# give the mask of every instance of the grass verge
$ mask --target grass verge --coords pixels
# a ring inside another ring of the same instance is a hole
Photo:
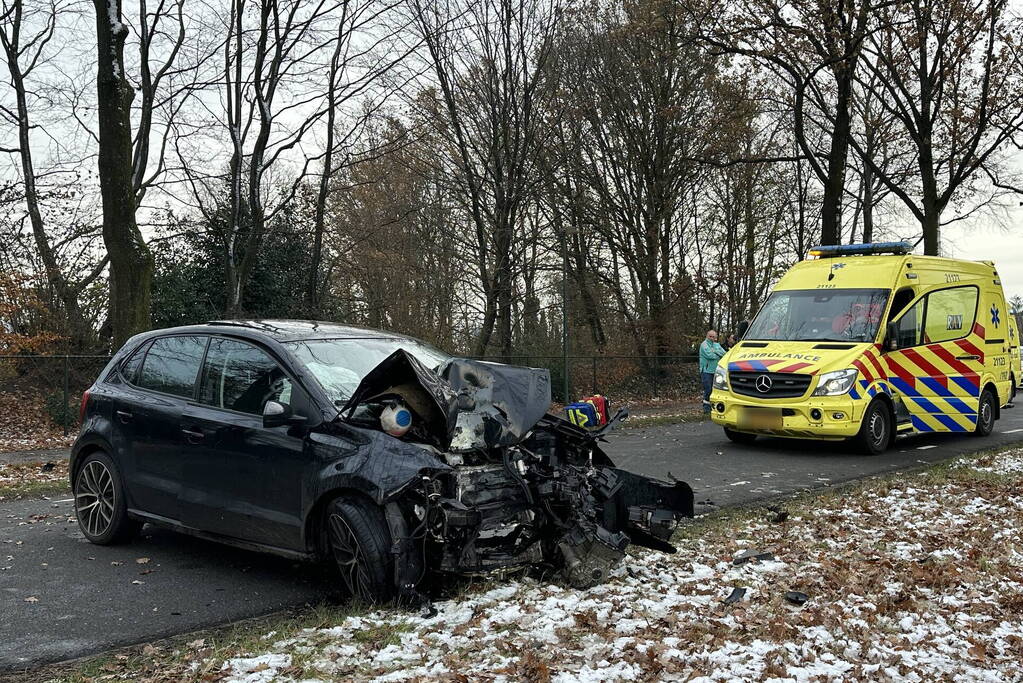
[[[0,501],[5,501],[39,497],[50,497],[70,493],[70,486],[68,480],[68,464],[65,460],[46,465],[35,463],[0,463]]]

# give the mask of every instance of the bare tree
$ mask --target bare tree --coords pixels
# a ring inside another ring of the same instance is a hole
[[[222,236],[226,282],[226,313],[236,316],[241,314],[245,289],[259,255],[266,231],[296,196],[312,164],[322,159],[324,153],[304,154],[300,146],[329,110],[324,100],[330,84],[324,78],[339,37],[338,21],[345,21],[343,14],[351,8],[351,2],[319,0],[310,4],[299,0],[231,0],[225,14],[218,14],[219,29],[225,36],[220,48],[222,58],[216,104],[202,100],[214,124],[213,138],[198,144],[220,149],[221,140],[227,140],[227,174],[210,172],[208,166],[217,163],[215,159],[192,156],[195,146],[177,145],[176,151],[192,194],[208,222],[214,220],[226,184],[227,224]]]
[[[675,286],[682,281],[686,247],[684,202],[700,179],[700,160],[713,157],[730,113],[715,106],[716,68],[697,42],[690,17],[673,2],[650,0],[638,3],[623,3],[581,14],[559,53],[559,63],[572,70],[561,90],[570,94],[567,112],[583,121],[575,133],[578,159],[559,182],[584,186],[585,221],[607,245],[607,267],[600,272],[640,352],[668,353],[677,339],[669,324],[674,307],[694,294]]]
[[[436,126],[449,140],[453,181],[474,229],[474,255],[484,299],[483,319],[474,350],[481,356],[490,344],[496,326],[500,353],[507,358],[512,352],[514,278],[513,244],[526,202],[536,194],[539,178],[536,169],[536,150],[542,145],[545,132],[540,126],[540,100],[545,96],[544,81],[560,12],[559,0],[429,0],[407,0],[410,14],[428,53],[439,100],[433,109],[440,118]]]
[[[67,8],[54,2],[25,5],[24,0],[5,0],[0,7],[0,37],[15,102],[14,109],[2,108],[2,116],[15,125],[17,132],[17,146],[2,150],[17,154],[20,164],[24,204],[37,252],[48,282],[64,310],[67,320],[69,338],[73,348],[83,348],[89,344],[92,336],[89,322],[84,315],[79,301],[82,291],[99,277],[106,265],[106,259],[102,259],[83,276],[77,277],[62,265],[59,250],[52,241],[60,231],[47,227],[43,214],[41,191],[37,183],[38,172],[35,165],[32,146],[33,113],[29,104],[31,91],[29,82],[37,68],[47,60],[46,50],[54,36],[58,13]],[[28,24],[36,26],[26,30]]]
[[[132,183],[137,206],[141,206],[148,192],[168,180],[168,148],[172,141],[176,122],[187,109],[193,95],[207,85],[204,66],[215,54],[194,35],[190,37],[186,31],[185,0],[155,0],[155,6],[150,6],[150,0],[138,0],[138,13],[132,25],[136,33],[138,77],[136,87],[139,99],[135,104],[137,116],[132,159]],[[182,54],[186,49],[189,53],[188,59],[183,59]]]
[[[885,175],[901,186],[909,186],[915,174],[915,150],[901,134],[899,121],[885,108],[876,70],[864,67],[864,74],[858,77],[866,86],[857,85],[853,100],[854,119],[853,126],[853,137],[860,141],[864,154],[873,162],[873,166],[855,154],[852,165],[859,178],[858,191],[852,196],[856,206],[849,232],[849,242],[871,242],[875,237],[875,215],[892,193],[874,171],[874,166],[885,170]],[[872,58],[871,54],[864,54],[864,63]],[[858,226],[861,230],[857,236]]]
[[[715,4],[704,15],[711,29],[704,32],[704,40],[718,52],[749,57],[773,70],[789,89],[794,122],[794,137],[810,168],[823,185],[821,243],[836,244],[840,241],[852,118],[853,89],[864,39],[879,8],[891,4],[891,0],[740,0],[726,5],[724,11]],[[818,133],[823,139],[821,144],[816,139]]]
[[[917,165],[918,193],[881,165],[868,149],[869,141],[852,140],[855,148],[869,168],[921,223],[925,254],[940,253],[940,230],[950,203],[968,201],[979,192],[978,181],[987,176],[996,187],[1010,191],[1020,191],[999,181],[1003,153],[1012,145],[1023,128],[1023,56],[1019,38],[1023,31],[1022,20],[1011,12],[1006,0],[911,0],[885,9],[880,29],[865,42],[870,76],[861,78],[861,83],[899,124],[901,135],[913,148]],[[954,220],[968,214],[991,199],[989,194],[962,209]]]
[[[316,312],[322,283],[323,245],[327,202],[331,191],[331,182],[338,170],[338,160],[346,148],[351,149],[371,118],[379,109],[381,103],[387,100],[388,88],[382,86],[382,81],[408,57],[408,49],[395,49],[394,33],[406,27],[390,25],[386,20],[400,1],[384,2],[377,0],[353,0],[342,4],[338,14],[334,47],[327,68],[325,138],[316,195],[313,228],[312,262],[309,268],[305,296],[306,305],[311,313]],[[357,111],[345,116],[346,107],[355,100],[362,102]],[[364,150],[359,156],[366,157],[373,153]],[[349,154],[343,157],[341,165],[353,156]]]

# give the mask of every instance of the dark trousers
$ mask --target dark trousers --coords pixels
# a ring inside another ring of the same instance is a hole
[[[701,372],[701,379],[703,391],[703,409],[705,413],[709,413],[711,408],[710,397],[713,387],[713,383],[714,373],[709,373]]]

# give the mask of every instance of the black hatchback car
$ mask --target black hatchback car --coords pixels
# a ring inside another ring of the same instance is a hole
[[[100,545],[128,540],[147,522],[226,543],[300,559],[333,558],[350,593],[367,601],[418,600],[417,586],[427,571],[465,574],[536,564],[549,567],[578,587],[600,582],[631,542],[672,553],[669,538],[679,518],[693,515],[692,490],[683,482],[665,483],[616,469],[597,444],[607,431],[585,431],[548,412],[551,401],[549,371],[450,357],[417,340],[391,333],[318,322],[292,321],[228,321],[149,332],[130,339],[83,397],[81,432],[72,450],[70,471],[78,522],[85,538]]]

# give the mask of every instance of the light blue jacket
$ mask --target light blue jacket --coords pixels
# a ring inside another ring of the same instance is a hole
[[[701,373],[713,373],[717,366],[718,360],[724,356],[726,352],[722,346],[717,342],[713,342],[706,338],[701,344],[699,348],[699,364]]]

